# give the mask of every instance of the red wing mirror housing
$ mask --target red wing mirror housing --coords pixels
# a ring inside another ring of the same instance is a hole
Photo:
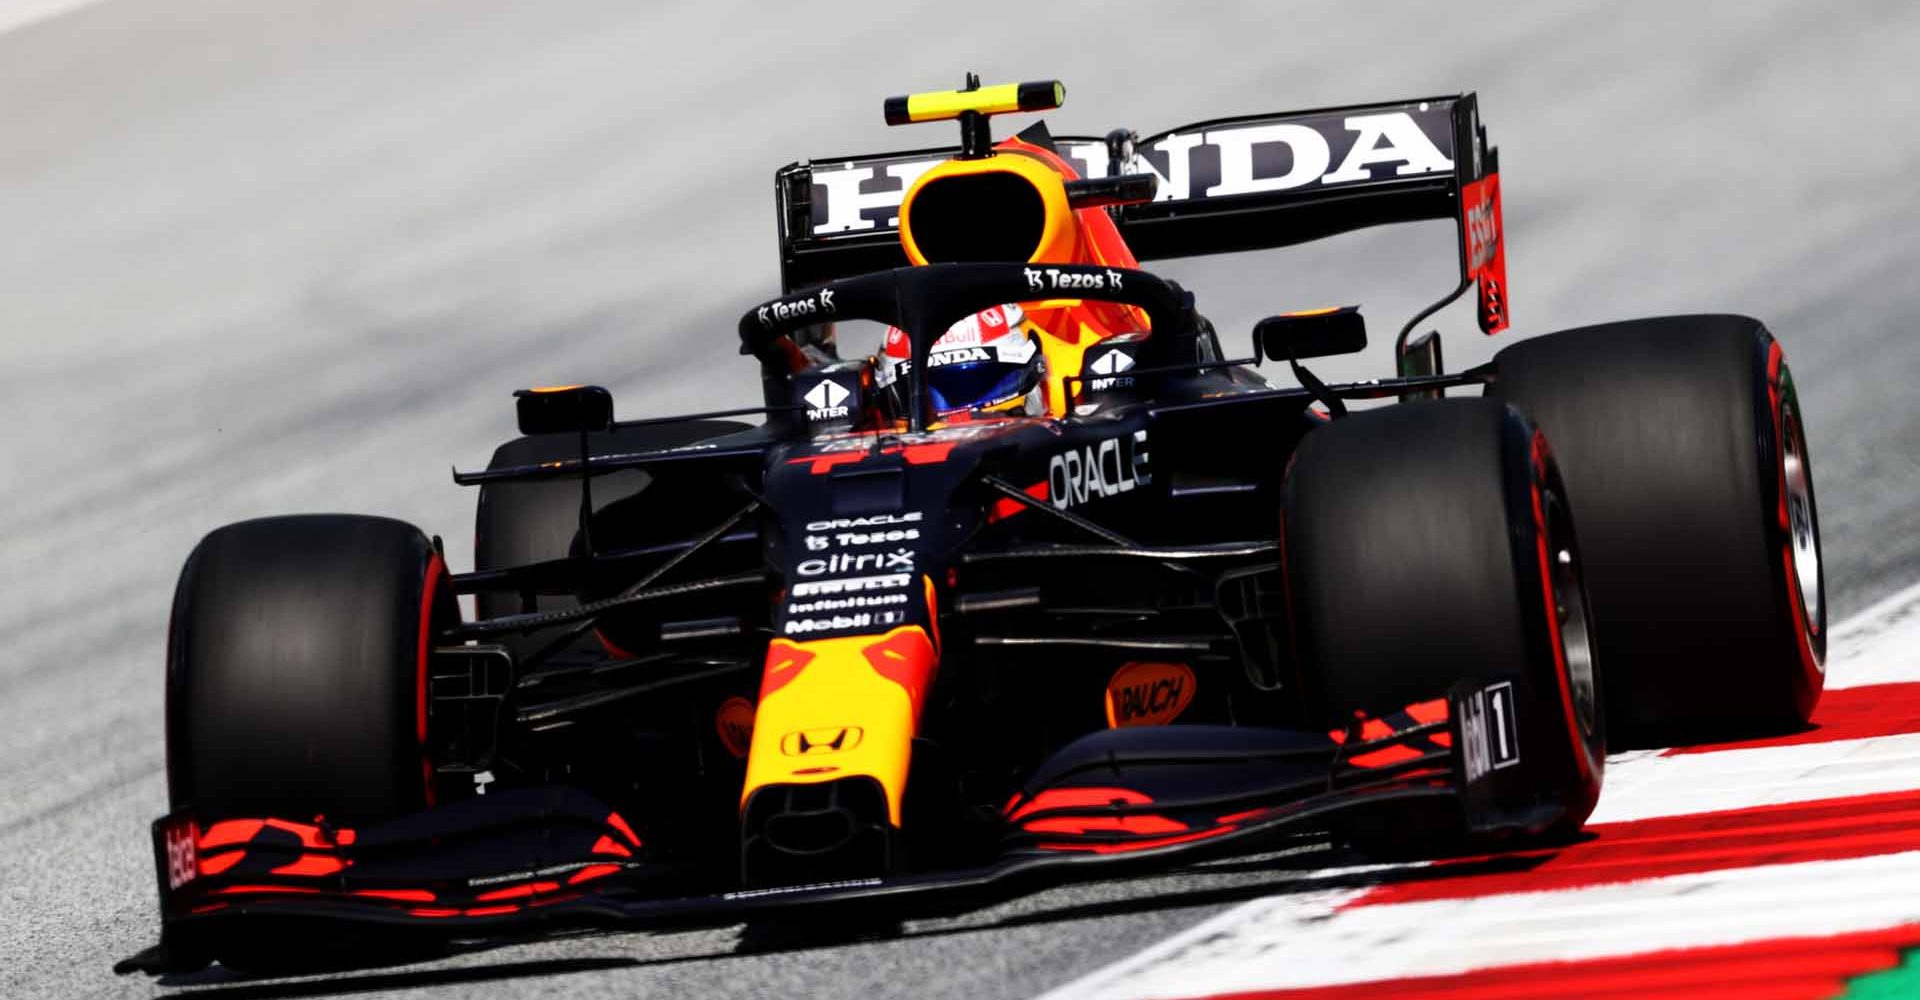
[[[1299,359],[1356,353],[1365,349],[1367,340],[1364,321],[1357,305],[1279,314],[1258,321],[1252,333],[1256,358]]]

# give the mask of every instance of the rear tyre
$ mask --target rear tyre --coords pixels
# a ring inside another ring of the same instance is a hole
[[[173,808],[190,807],[201,823],[228,817],[280,817],[305,821],[317,816],[350,826],[386,819],[430,805],[432,768],[426,753],[426,662],[436,631],[459,620],[443,560],[420,530],[396,520],[348,515],[302,515],[241,522],[212,531],[192,552],[179,579],[172,614],[168,659],[168,777]]]
[[[1826,605],[1811,468],[1794,384],[1778,345],[1761,323],[1745,316],[1707,315],[1647,319],[1578,329],[1522,341],[1500,352],[1489,395],[1516,405],[1548,433],[1577,508],[1577,527],[1588,554],[1586,573],[1600,658],[1608,665],[1607,715],[1615,733],[1634,746],[1662,745],[1799,728],[1807,721],[1824,685]]]
[[[1353,414],[1307,434],[1289,469],[1282,490],[1282,547],[1302,696],[1312,724],[1341,730],[1358,710],[1373,718],[1442,696],[1458,680],[1508,676],[1515,682],[1520,757],[1531,780],[1529,802],[1502,803],[1503,807],[1558,806],[1557,832],[1577,830],[1596,803],[1606,750],[1605,721],[1598,709],[1600,678],[1589,644],[1579,560],[1564,490],[1545,439],[1511,407],[1481,399],[1416,402]],[[1450,849],[1464,828],[1458,806],[1391,807],[1359,817],[1350,831],[1363,848],[1388,854]]]

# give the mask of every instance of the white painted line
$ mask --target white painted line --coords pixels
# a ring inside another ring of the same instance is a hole
[[[1722,870],[1588,888],[1341,909],[1354,891],[1299,897],[1270,897],[1244,904],[1123,961],[1045,995],[1043,1000],[1145,1000],[1332,985],[1450,974],[1518,964],[1581,960],[1799,936],[1822,936],[1885,928],[1920,920],[1920,851],[1863,858]]]
[[[107,0],[4,0],[0,5],[0,34],[26,27],[58,16],[101,3]]]
[[[1920,788],[1920,734],[1903,735],[1786,746],[1738,749],[1663,758],[1657,750],[1623,754],[1609,760],[1600,801],[1588,823],[1598,824],[1909,790]]]

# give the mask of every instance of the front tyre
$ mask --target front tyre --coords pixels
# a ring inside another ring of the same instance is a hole
[[[302,515],[253,520],[216,529],[189,556],[176,589],[169,640],[167,682],[168,791],[173,809],[190,809],[202,824],[228,817],[277,817],[361,826],[430,805],[433,771],[427,754],[426,667],[436,632],[458,621],[458,610],[441,557],[420,530],[390,519],[346,515]]]
[[[1353,414],[1308,434],[1291,464],[1282,491],[1282,549],[1303,698],[1313,724],[1340,730],[1356,710],[1374,718],[1442,695],[1460,679],[1512,678],[1519,710],[1519,759],[1528,777],[1526,801],[1501,802],[1502,809],[1557,816],[1552,832],[1577,830],[1596,803],[1607,749],[1600,676],[1590,642],[1579,554],[1564,487],[1545,438],[1515,411],[1499,402],[1463,399],[1413,403]],[[1442,817],[1429,807],[1412,816],[1396,808],[1366,819],[1356,838],[1365,846],[1398,852],[1448,848],[1462,827],[1457,809]]]

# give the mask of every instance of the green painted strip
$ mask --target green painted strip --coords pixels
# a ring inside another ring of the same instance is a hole
[[[1894,968],[1864,976],[1852,981],[1837,1000],[1897,1000],[1901,998],[1920,998],[1920,949],[1907,951],[1902,962]]]

